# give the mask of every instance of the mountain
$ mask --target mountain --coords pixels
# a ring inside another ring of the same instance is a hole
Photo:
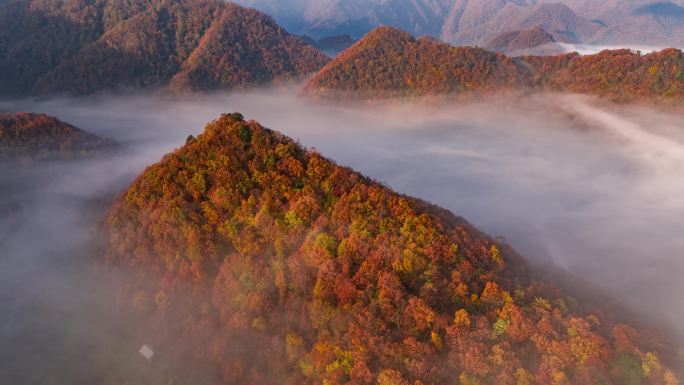
[[[307,35],[297,35],[304,43],[312,46],[332,57],[334,57],[351,46],[357,41],[350,36],[345,34],[341,35],[328,36],[317,40]]]
[[[535,68],[533,86],[542,90],[580,93],[600,96],[619,102],[641,101],[665,103],[681,103],[684,99],[684,53],[680,50],[671,48],[645,55],[625,49],[619,50],[606,50],[598,54],[582,56],[578,54],[570,54],[553,57],[525,57],[524,60]]]
[[[241,4],[259,9],[274,17],[293,33],[304,34],[319,38],[334,35],[348,34],[354,38],[359,38],[379,25],[389,25],[398,27],[419,35],[427,34],[438,35],[443,21],[448,13],[453,0],[304,0],[285,2],[277,0],[236,0]]]
[[[661,18],[669,18],[680,19],[684,18],[684,7],[678,5],[668,1],[669,2],[661,2],[648,4],[637,8],[633,13],[636,15],[648,15]]]
[[[380,27],[373,31],[326,66],[310,80],[306,87],[310,91],[320,94],[354,93],[355,97],[379,95],[384,96],[475,91],[485,92],[506,89],[517,89],[525,86],[528,69],[517,61],[502,54],[491,53],[480,48],[468,47],[454,47],[431,38],[416,39],[406,32],[389,27]]]
[[[115,145],[111,140],[100,138],[54,118],[43,114],[23,113],[0,113],[0,160],[14,159],[29,160],[47,160],[57,158],[72,158],[87,155],[92,155],[99,152],[112,149]]]
[[[588,44],[642,46],[646,45],[684,47],[684,35],[681,28],[681,9],[684,5],[684,1],[630,0],[413,0],[301,0],[294,2],[284,2],[276,0],[237,0],[243,4],[252,6],[271,15],[293,32],[319,37],[336,34],[348,34],[357,39],[377,26],[386,25],[405,30],[417,36],[430,35],[456,45],[481,45],[501,34],[539,27],[552,34],[557,41]]]
[[[251,85],[288,80],[318,70],[327,60],[326,56],[290,35],[270,18],[256,11],[233,4],[208,0],[135,0],[128,2],[109,0],[93,2],[82,0],[14,0],[0,5],[0,88],[4,96],[36,94],[61,93],[87,94],[104,90],[135,88],[157,88],[169,86],[173,89],[198,91],[231,88],[242,88]]]
[[[598,23],[583,18],[574,13],[567,5],[559,3],[543,4],[534,4],[509,2],[505,6],[487,10],[486,14],[469,15],[467,7],[458,20],[458,30],[448,23],[443,29],[442,38],[449,43],[460,45],[467,44],[483,45],[498,34],[535,28],[540,28],[552,35],[556,41],[571,43],[587,42],[604,27]]]
[[[577,0],[573,4],[567,3],[580,15],[600,22],[607,27],[591,39],[591,43],[607,45],[626,45],[666,47],[684,47],[684,18],[681,11],[684,4],[681,0],[673,1],[641,0],[633,0],[629,1],[617,0],[602,1],[596,0]]]
[[[641,101],[660,101],[681,102],[684,97],[684,56],[681,50],[669,49],[645,55],[629,50],[607,50],[595,55],[568,54],[557,56],[541,57],[529,56],[514,58],[472,47],[455,47],[429,38],[415,39],[407,33],[388,27],[381,27],[374,31],[328,64],[307,83],[306,88],[311,93],[326,96],[373,97],[477,92],[496,93],[514,90],[525,91],[576,92],[604,97],[618,102]]]
[[[553,36],[542,29],[538,27],[532,28],[520,31],[507,32],[496,36],[487,42],[484,46],[485,49],[495,52],[501,52],[513,56],[518,56],[522,54],[530,54],[539,50],[544,50],[544,47],[548,47],[549,50],[553,49],[556,42]],[[554,52],[558,54],[563,52]]]
[[[334,36],[330,36],[323,38],[318,41],[318,48],[322,51],[331,53],[333,57],[345,50],[354,44],[356,41],[348,35],[338,35]]]
[[[144,330],[143,323],[151,323],[153,332],[144,336],[162,351],[186,354],[180,368],[193,368],[193,358],[203,363],[202,373],[216,373],[215,383],[240,384],[572,384],[677,384],[676,376],[661,359],[666,348],[644,332],[614,320],[604,312],[544,282],[536,280],[522,258],[504,244],[498,243],[452,213],[393,191],[298,144],[292,140],[234,112],[208,124],[203,133],[147,169],[116,199],[105,224],[107,257],[105,265],[125,282],[121,294],[122,306],[140,316],[136,329]],[[158,383],[176,383],[172,378]]]

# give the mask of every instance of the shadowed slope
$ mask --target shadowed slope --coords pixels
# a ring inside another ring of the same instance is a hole
[[[288,34],[270,18],[254,10],[241,7],[235,4],[208,0],[136,0],[124,3],[112,0],[83,4],[76,0],[71,5],[58,0],[29,0],[0,5],[0,53],[6,53],[0,57],[0,93],[6,95],[46,94],[57,93],[87,94],[103,90],[134,88],[161,88],[171,83],[175,90],[201,90],[242,87],[292,79],[317,70],[328,61],[326,56]]]

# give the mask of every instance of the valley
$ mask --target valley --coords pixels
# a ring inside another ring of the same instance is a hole
[[[684,217],[684,34],[684,4],[679,1],[405,0],[1,0],[0,5],[0,382],[16,385],[344,384],[367,385],[679,385],[684,377],[683,283]]]
[[[419,196],[463,216],[488,233],[503,236],[534,266],[561,269],[565,276],[578,277],[639,314],[641,319],[682,334],[678,321],[682,308],[672,307],[679,293],[677,252],[682,246],[677,235],[681,227],[671,215],[684,207],[678,197],[681,186],[668,182],[680,174],[682,158],[682,135],[675,129],[677,117],[647,109],[626,114],[611,107],[590,107],[593,103],[568,96],[548,100],[531,98],[517,103],[505,98],[485,104],[473,102],[454,110],[448,103],[439,107],[382,101],[372,107],[338,106],[301,99],[296,87],[239,94],[217,94],[198,99],[162,99],[140,95],[129,97],[102,97],[85,101],[77,98],[0,104],[2,109],[58,111],[65,120],[122,143],[133,153],[112,159],[110,168],[92,167],[89,172],[96,173],[81,180],[90,181],[95,174],[122,187],[139,172],[167,152],[184,144],[188,135],[198,135],[200,126],[226,111],[241,111],[271,127],[278,123],[282,131],[340,162],[355,168],[403,193]],[[155,333],[129,334],[128,350],[118,354],[126,358]],[[129,374],[154,376],[143,362],[130,358],[136,369],[124,368]],[[657,128],[644,125],[656,116]],[[99,194],[109,195],[110,188],[98,188]],[[577,186],[577,180],[593,181]],[[633,127],[632,131],[623,131],[620,127]],[[624,245],[623,239],[636,240]],[[627,270],[631,279],[623,279]],[[167,367],[165,375],[174,372]]]

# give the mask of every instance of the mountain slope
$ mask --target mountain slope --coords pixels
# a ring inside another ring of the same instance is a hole
[[[541,46],[556,42],[553,36],[537,26],[526,30],[503,33],[494,37],[484,45],[485,49],[495,52],[501,52],[513,56],[517,55],[521,52],[529,52]]]
[[[681,50],[671,49],[645,55],[626,50],[604,51],[595,55],[568,54],[554,57],[529,57],[513,58],[476,48],[451,46],[431,39],[414,39],[406,33],[385,26],[376,30],[327,65],[308,82],[306,88],[309,92],[325,96],[372,97],[477,92],[496,93],[514,90],[531,91],[575,92],[600,96],[621,102],[634,101],[681,101],[684,97],[684,57]]]
[[[508,247],[497,243],[453,214],[391,190],[298,145],[295,141],[232,113],[209,124],[201,135],[145,170],[127,190],[118,197],[106,220],[107,264],[125,283],[122,298],[147,322],[152,322],[157,335],[145,335],[164,351],[177,350],[204,363],[203,373],[218,373],[217,382],[233,384],[448,384],[619,384],[634,383],[673,384],[678,380],[659,357],[660,346],[643,333],[591,310],[547,284],[534,281],[521,258]]]
[[[86,5],[85,2],[76,2],[70,7],[61,7],[59,2],[8,1],[0,5],[0,94],[14,96],[27,94],[38,80],[42,76],[59,64],[61,60],[75,54],[84,46],[96,40],[102,32],[102,16],[96,7]]]
[[[294,2],[287,2],[268,0],[237,0],[237,3],[257,8],[273,16],[293,33],[309,35],[318,38],[334,35],[348,34],[353,37],[359,38],[374,28],[380,25],[389,25],[408,30],[417,35],[438,35],[444,18],[449,12],[452,0],[302,0]]]
[[[663,102],[684,102],[684,53],[677,49],[666,49],[659,52],[644,55],[628,50],[607,50],[595,55],[586,55],[570,54],[553,57],[525,57],[525,61],[535,67],[534,87],[544,90],[590,94],[604,97],[620,102],[638,101]]]
[[[0,160],[12,159],[35,160],[44,160],[56,158],[71,158],[91,154],[112,148],[114,144],[112,141],[95,136],[68,124],[62,122],[55,118],[43,114],[21,113],[0,113]]]
[[[311,34],[318,37],[336,34],[349,34],[358,39],[376,26],[387,25],[406,30],[417,36],[425,34],[440,38],[453,44],[474,45],[483,44],[498,34],[540,27],[553,35],[556,40],[588,44],[635,46],[653,45],[659,47],[684,47],[684,32],[682,28],[681,9],[684,5],[682,0],[665,1],[647,0],[413,0],[356,0],[352,1],[330,0],[301,0],[294,2],[283,2],[271,0],[237,0],[243,4],[253,6],[273,16],[281,23],[286,23],[289,30],[299,34]]]
[[[335,56],[348,48],[353,45],[356,41],[348,35],[337,35],[335,36],[330,36],[323,38],[318,41],[317,46],[322,52],[330,53],[331,56]]]
[[[521,5],[514,3],[495,10],[474,20],[464,20],[466,15],[462,15],[458,30],[454,33],[448,33],[449,27],[446,25],[442,38],[446,41],[453,44],[471,44],[482,45],[497,35],[503,33],[524,30],[537,27],[544,30],[551,34],[555,40],[564,42],[575,43],[586,41],[603,29],[601,25],[578,16],[567,6],[561,3],[541,4],[532,5],[528,4]]]
[[[180,71],[172,78],[171,85],[177,89],[212,90],[210,89],[239,87],[270,82],[280,82],[313,72],[328,61],[325,55],[300,42],[298,38],[290,35],[265,16],[255,11],[229,4],[228,10],[215,20],[200,41],[197,47],[181,65]]]
[[[127,88],[160,88],[172,83],[175,89],[198,90],[241,87],[274,81],[284,81],[315,71],[328,60],[325,56],[284,31],[268,17],[256,11],[232,4],[207,0],[135,0],[127,4],[112,0],[83,4],[80,0],[64,3],[58,0],[13,1],[0,7],[0,53],[8,53],[0,58],[0,85],[3,94],[23,95],[28,94],[65,93],[87,94],[103,90]]]
[[[526,78],[529,71],[514,60],[503,55],[489,52],[479,48],[465,47],[453,47],[430,38],[415,39],[408,33],[389,27],[380,27],[373,31],[326,66],[309,81],[306,89],[319,94],[354,92],[361,96],[377,94],[385,96],[399,95],[475,91],[499,91],[503,89],[516,89],[524,86],[527,82]]]

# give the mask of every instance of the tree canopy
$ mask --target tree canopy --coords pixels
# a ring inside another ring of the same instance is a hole
[[[318,72],[307,84],[307,90],[318,95],[338,97],[377,97],[457,93],[492,94],[513,91],[531,92],[536,91],[573,92],[599,96],[620,102],[649,100],[656,101],[681,101],[684,97],[684,56],[681,50],[669,49],[649,54],[643,54],[629,50],[606,50],[594,55],[581,55],[576,53],[554,56],[538,56],[512,57],[473,47],[454,47],[431,38],[415,39],[408,33],[389,27],[382,27],[373,31]]]
[[[160,88],[169,86],[176,90],[201,91],[219,89],[241,88],[264,83],[285,81],[317,70],[327,62],[327,57],[281,28],[269,17],[254,10],[226,2],[213,0],[26,0],[13,0],[0,5],[0,94],[7,96],[23,96],[29,94],[88,94],[100,91],[134,88]]]
[[[106,238],[106,265],[126,283],[122,296],[125,304],[156,323],[167,340],[187,340],[187,354],[213,366],[224,384],[245,384],[677,384],[677,378],[663,359],[665,346],[649,332],[628,325],[580,302],[552,285],[534,278],[523,259],[508,246],[492,239],[450,212],[395,192],[350,169],[338,165],[285,136],[235,114],[227,114],[206,126],[204,132],[144,171],[129,188],[118,196],[103,228]]]

